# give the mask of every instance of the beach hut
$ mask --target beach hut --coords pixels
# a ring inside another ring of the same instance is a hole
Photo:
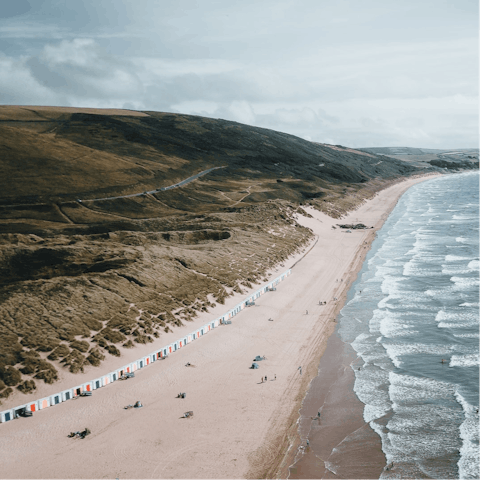
[[[62,401],[66,401],[74,397],[73,389],[69,389],[62,392],[61,391]]]
[[[51,396],[50,397],[50,405],[52,406],[57,405],[60,403],[62,403],[63,399],[61,393],[58,393]]]
[[[82,385],[82,391],[84,392],[86,391],[91,392],[93,389],[93,382],[90,381]]]
[[[4,423],[13,419],[14,417],[14,413],[13,409],[10,409],[0,412],[0,423]]]
[[[78,396],[82,393],[83,389],[82,391],[82,386],[80,385],[75,387],[74,386],[73,391],[74,397]]]
[[[38,402],[36,401],[32,401],[34,402],[30,402],[25,406],[27,406],[27,410],[32,411],[30,412],[35,412],[39,410],[38,406]]]
[[[102,378],[97,378],[91,382],[92,384],[92,390],[95,390],[101,388],[103,386],[102,382]]]
[[[144,358],[145,366],[148,366],[150,363],[150,358],[151,357],[147,356],[145,357]]]
[[[47,397],[38,401],[38,405],[40,410],[47,408],[50,406],[50,399]]]
[[[20,405],[22,406],[18,406],[13,409],[13,418],[17,418],[25,411],[26,407],[26,405]]]

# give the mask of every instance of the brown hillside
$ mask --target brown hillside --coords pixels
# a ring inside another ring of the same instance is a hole
[[[320,145],[287,134],[226,121],[168,113],[41,107],[4,107],[0,107],[0,160],[3,174],[0,181],[0,396],[7,397],[15,386],[26,393],[34,388],[36,381],[54,382],[61,367],[74,372],[99,364],[106,355],[121,355],[122,349],[149,342],[189,319],[232,293],[263,279],[265,272],[310,241],[312,233],[296,223],[294,216],[307,203],[337,218],[394,180],[418,170],[399,160],[379,161],[379,156],[339,146]],[[201,176],[178,188],[166,188],[202,172]],[[131,302],[143,310],[141,316],[128,309]]]

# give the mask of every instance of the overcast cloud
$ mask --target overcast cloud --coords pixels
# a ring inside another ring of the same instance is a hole
[[[0,12],[0,104],[125,108],[176,112],[222,118],[291,133],[310,140],[358,147],[375,146],[405,146],[435,148],[478,147],[478,0],[245,0],[241,2],[208,0],[195,1],[127,0],[17,0],[3,3]]]

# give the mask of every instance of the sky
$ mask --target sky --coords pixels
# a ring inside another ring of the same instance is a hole
[[[312,141],[358,147],[401,146],[432,148],[478,148],[479,28],[478,0],[81,0],[16,0],[3,2],[0,11],[0,105],[46,105],[149,110],[190,114],[230,120],[289,133]]]

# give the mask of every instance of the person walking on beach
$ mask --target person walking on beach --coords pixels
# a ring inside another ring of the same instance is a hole
[[[306,315],[308,315],[308,310],[306,310]]]
[[[300,365],[298,368],[299,372],[300,370],[300,376],[302,373],[302,368]]]
[[[276,375],[275,373],[274,380],[276,380]]]
[[[262,375],[261,382],[262,383],[264,383],[264,380]]]
[[[265,376],[265,382],[267,382],[267,376]]]

